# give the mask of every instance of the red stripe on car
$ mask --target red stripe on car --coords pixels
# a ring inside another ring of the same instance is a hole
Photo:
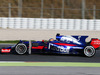
[[[72,44],[60,43],[53,43],[57,45],[68,46],[77,46],[73,44]]]
[[[44,46],[39,46],[37,47],[32,47],[32,49],[43,49]]]

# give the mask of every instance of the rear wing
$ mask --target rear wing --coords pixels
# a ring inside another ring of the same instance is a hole
[[[100,47],[100,40],[97,38],[92,38],[90,44],[91,45],[95,48],[95,49]]]

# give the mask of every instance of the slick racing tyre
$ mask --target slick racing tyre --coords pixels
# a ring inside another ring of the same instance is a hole
[[[26,53],[27,52],[27,48],[25,44],[21,43],[17,44],[17,46],[15,48],[15,52],[16,50],[17,54],[21,55]]]
[[[93,57],[95,55],[96,51],[93,46],[87,46],[84,48],[84,52],[83,52],[86,57]]]

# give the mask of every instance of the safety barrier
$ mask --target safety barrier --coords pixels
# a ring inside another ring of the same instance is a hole
[[[0,27],[3,28],[18,29],[56,29],[54,30],[58,29],[59,31],[59,29],[64,30],[100,30],[100,20],[98,19],[93,19],[95,20],[91,19],[60,19],[46,18],[12,18],[0,17]]]

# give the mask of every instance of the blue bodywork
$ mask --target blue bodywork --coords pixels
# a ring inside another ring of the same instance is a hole
[[[80,54],[83,49],[84,49],[87,44],[86,45],[85,39],[89,36],[70,36],[56,35],[56,39],[55,40],[46,42],[42,41],[32,41],[31,44],[32,46],[31,51],[34,53],[50,53],[65,54]],[[29,46],[29,41],[21,41],[21,40],[15,45],[10,47],[4,48],[7,49],[12,49],[14,52],[15,47],[20,43],[22,43],[26,45],[28,50]]]
[[[56,36],[56,40],[52,41],[48,43],[48,50],[52,51],[50,52],[53,53],[66,54],[79,54],[84,48],[87,44],[86,45],[85,39],[89,36]]]

